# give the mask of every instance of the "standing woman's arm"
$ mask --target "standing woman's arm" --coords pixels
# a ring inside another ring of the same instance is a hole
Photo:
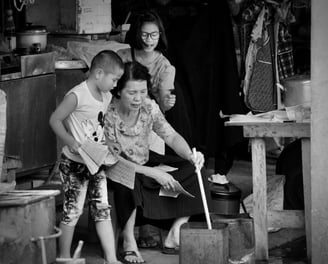
[[[174,85],[175,73],[175,67],[169,64],[163,66],[159,73],[158,80],[154,77],[154,81],[158,83],[157,84],[156,90],[154,95],[156,98],[162,112],[165,112],[169,110],[175,105],[176,101],[176,96],[172,93],[175,89]]]

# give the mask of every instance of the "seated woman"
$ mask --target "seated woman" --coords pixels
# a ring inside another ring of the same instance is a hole
[[[131,47],[117,51],[124,62],[132,61],[136,61],[147,67],[150,74],[151,88],[149,92],[159,106],[161,110],[166,116],[166,118],[180,134],[184,135],[187,142],[191,143],[191,133],[192,131],[183,93],[181,87],[175,87],[175,68],[170,62],[165,55],[168,49],[167,39],[163,23],[159,15],[153,10],[146,10],[131,15],[131,26],[126,36],[126,41]],[[150,148],[149,160],[154,166],[158,163],[166,163],[177,157],[173,151],[165,146],[164,141],[159,138],[156,134],[152,133]],[[138,231],[138,243],[139,247],[146,248],[156,247],[158,244],[151,234],[151,227],[148,225],[141,225]]]
[[[136,215],[152,224],[160,220],[169,220],[173,223],[164,242],[164,252],[173,252],[179,245],[179,234],[181,225],[189,220],[190,216],[203,214],[203,209],[200,190],[195,172],[195,165],[203,167],[204,156],[199,152],[194,155],[187,143],[171,126],[165,119],[158,105],[148,97],[150,85],[150,76],[146,67],[135,61],[125,63],[125,72],[112,92],[114,97],[105,116],[105,135],[109,147],[117,150],[122,157],[133,163],[136,171],[135,186],[133,191],[122,185],[113,183],[114,192],[117,211],[118,221],[123,230],[123,258],[126,263],[140,263],[145,262],[139,253],[134,234]],[[166,172],[155,167],[148,166],[149,150],[149,137],[152,130],[158,135],[182,158],[177,169],[171,172]],[[176,188],[177,180],[189,192],[195,196],[195,199],[181,194],[176,198],[159,196],[159,191],[162,186],[166,190],[172,190]],[[209,189],[205,186],[207,194]]]

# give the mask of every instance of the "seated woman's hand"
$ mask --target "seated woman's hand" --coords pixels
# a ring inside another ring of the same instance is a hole
[[[174,191],[176,187],[177,181],[169,174],[163,171],[156,169],[156,171],[157,171],[154,179],[165,189],[168,190],[172,190]]]
[[[203,167],[204,163],[204,155],[200,152],[196,151],[196,152],[192,154],[190,160],[194,165],[197,168],[201,169]]]

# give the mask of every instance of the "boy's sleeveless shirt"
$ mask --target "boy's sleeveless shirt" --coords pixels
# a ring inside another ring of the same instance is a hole
[[[80,143],[84,142],[88,138],[92,140],[101,144],[104,144],[105,142],[103,130],[103,125],[104,115],[111,100],[112,96],[110,92],[102,93],[103,102],[101,102],[95,99],[92,95],[87,85],[86,81],[85,81],[71,89],[66,95],[68,95],[72,93],[76,95],[77,99],[77,104],[76,108],[66,119],[64,123],[66,128],[70,134],[74,137],[76,141]],[[62,152],[70,159],[77,162],[84,163],[82,159],[79,155],[71,153],[67,146],[64,146]]]

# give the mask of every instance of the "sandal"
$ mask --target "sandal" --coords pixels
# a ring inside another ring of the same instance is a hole
[[[163,254],[174,255],[179,255],[179,247],[167,247],[164,246],[163,250],[162,248],[162,252]]]
[[[127,256],[131,256],[136,258],[136,260],[138,260],[139,257],[138,256],[136,252],[134,251],[124,251],[121,255],[122,260],[121,261],[125,264],[134,264],[145,263],[147,262],[143,260],[143,261],[130,261],[126,259]]]
[[[160,244],[151,236],[147,236],[145,237],[139,237],[138,241],[137,241],[139,249],[140,248],[155,248]]]

